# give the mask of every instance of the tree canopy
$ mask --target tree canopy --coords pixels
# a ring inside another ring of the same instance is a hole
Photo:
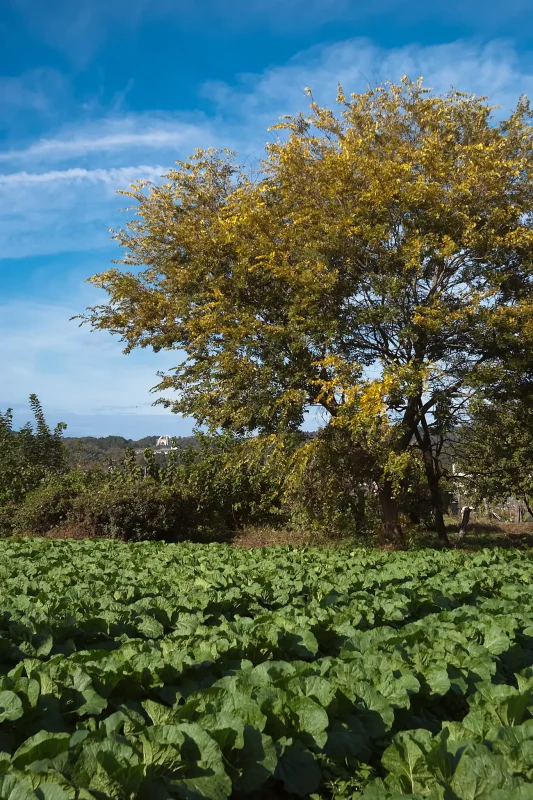
[[[420,449],[440,537],[446,539],[440,490],[442,438],[472,392],[489,383],[512,389],[529,385],[533,361],[528,357],[533,336],[531,281],[533,262],[533,150],[530,106],[523,97],[507,120],[497,122],[487,99],[454,91],[440,96],[404,77],[398,85],[388,84],[346,97],[339,87],[337,112],[320,106],[311,98],[310,113],[286,118],[274,126],[281,138],[268,146],[260,170],[251,176],[229,152],[199,151],[169,172],[161,186],[138,181],[127,194],[137,203],[134,217],[114,236],[125,250],[124,269],[114,268],[89,279],[109,294],[109,303],[89,309],[84,318],[94,327],[121,335],[127,352],[136,346],[180,351],[185,358],[156,387],[176,392],[160,402],[211,427],[274,436],[299,427],[309,406],[323,407],[327,424],[340,428],[356,447],[371,447],[376,465],[372,474],[380,493],[384,532],[399,536],[395,497],[413,449]]]
[[[461,474],[460,485],[466,488],[475,502],[486,501],[504,502],[511,496],[524,503],[529,513],[533,515],[533,409],[530,403],[524,403],[521,399],[495,400],[489,401],[480,396],[472,405],[469,415],[469,423],[461,433],[461,445],[457,454],[457,465]]]

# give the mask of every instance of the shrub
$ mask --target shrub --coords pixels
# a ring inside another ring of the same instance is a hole
[[[317,533],[325,533],[332,536],[369,533],[374,518],[369,515],[369,510],[376,504],[368,486],[371,481],[370,460],[367,453],[353,441],[344,429],[329,427],[320,431],[316,436],[294,452],[285,489],[285,499],[294,523]]]
[[[0,537],[7,537],[12,535],[13,531],[13,517],[18,507],[13,503],[8,503],[0,507]]]
[[[104,472],[96,469],[89,471],[75,470],[63,475],[51,475],[37,488],[27,493],[18,507],[14,506],[6,510],[6,520],[11,511],[11,530],[15,533],[28,533],[41,534],[61,525],[69,520],[76,500],[86,494],[91,493],[103,484],[106,477]],[[6,533],[8,527],[6,522]]]
[[[38,487],[46,476],[65,472],[67,459],[62,439],[62,434],[67,425],[59,423],[53,431],[47,425],[41,405],[36,395],[32,394],[30,398],[30,404],[35,420],[34,424],[29,423],[17,431],[13,430],[13,417],[11,409],[0,413],[0,473],[2,477],[0,484],[0,505],[8,508],[13,503],[20,503],[27,493]]]
[[[72,524],[83,528],[95,536],[115,538],[127,541],[158,540],[179,541],[189,537],[194,531],[198,522],[196,504],[189,494],[151,479],[129,480],[121,474],[110,475],[99,468],[87,472],[76,470],[61,476],[50,477],[38,488],[27,494],[20,505],[0,510],[0,528],[6,536],[12,533],[43,534],[54,528]]]
[[[191,496],[172,487],[166,486],[151,479],[136,482],[118,481],[103,485],[93,492],[85,492],[76,497],[67,518],[69,522],[83,526],[92,531],[94,535],[130,541],[154,540],[181,541],[191,537],[194,533],[197,523],[194,500]]]
[[[167,469],[160,472],[160,480],[175,486],[185,487],[196,503],[197,524],[205,531],[233,530],[247,524],[267,524],[285,520],[282,508],[282,494],[283,478],[276,464],[265,456],[262,443],[258,438],[253,440],[226,433],[208,435],[197,431],[198,448],[188,448],[178,455],[176,451],[170,454]]]

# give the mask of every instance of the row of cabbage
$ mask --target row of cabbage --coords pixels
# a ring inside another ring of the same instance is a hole
[[[220,545],[179,545],[21,540],[4,542],[0,560],[0,798],[23,800],[170,798],[381,798],[420,797],[447,800],[533,797],[533,564],[524,554],[499,551],[467,555],[456,552],[384,553],[360,550],[339,553],[313,549],[240,550]]]

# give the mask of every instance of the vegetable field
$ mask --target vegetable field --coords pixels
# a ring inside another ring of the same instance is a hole
[[[0,798],[52,800],[210,798],[401,798],[525,800],[533,795],[533,564],[525,554],[496,551],[466,555],[456,552],[382,553],[362,550],[340,553],[308,549],[237,550],[223,545],[123,544],[105,541],[4,540],[0,555],[1,616],[0,647]]]

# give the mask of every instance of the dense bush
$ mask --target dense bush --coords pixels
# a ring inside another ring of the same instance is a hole
[[[197,526],[197,518],[194,499],[186,493],[148,478],[137,483],[129,482],[119,482],[103,485],[93,492],[85,492],[76,497],[68,517],[69,522],[85,528],[95,535],[130,541],[153,540],[180,541],[192,537]]]
[[[28,533],[41,534],[70,521],[76,500],[86,496],[90,497],[102,487],[107,477],[106,472],[96,469],[88,471],[74,470],[65,474],[51,475],[38,487],[27,493],[21,503],[12,510],[11,521],[11,530],[15,533]]]
[[[379,513],[370,447],[353,441],[343,429],[328,427],[312,437],[299,433],[289,434],[282,440],[278,437],[241,437],[228,433],[208,434],[196,432],[195,446],[172,450],[166,459],[147,448],[140,460],[130,448],[116,467],[66,470],[59,425],[53,434],[46,424],[36,397],[31,399],[37,424],[35,431],[29,426],[13,433],[9,412],[0,419],[0,437],[6,446],[1,454],[6,478],[0,490],[0,535],[26,533],[39,535],[67,525],[91,535],[137,541],[144,539],[178,541],[188,538],[217,539],[247,525],[271,526],[291,525],[323,535],[336,536],[373,534],[379,526]],[[417,459],[411,459],[403,485],[398,488],[398,503],[408,522],[427,522],[431,508]]]
[[[429,490],[423,472],[423,467],[419,454],[415,453],[406,467],[404,478],[399,487],[397,497],[400,512],[404,522],[411,525],[421,525],[427,528],[433,528],[433,510]],[[443,480],[441,490],[443,507],[445,508],[447,504],[445,492],[446,484]]]
[[[14,524],[14,516],[18,508],[15,503],[9,503],[4,505],[0,506],[0,537],[10,536],[13,532]]]
[[[23,533],[42,534],[64,525],[73,526],[92,535],[133,541],[148,540],[163,540],[175,541],[184,539],[194,530],[197,523],[196,504],[187,492],[150,477],[144,478],[142,474],[133,475],[127,470],[111,474],[105,470],[93,469],[89,471],[75,470],[63,475],[51,476],[37,488],[27,493],[23,501],[12,511],[11,520],[4,523],[4,533]]]
[[[15,533],[41,534],[63,525],[73,525],[94,535],[135,541],[146,540],[178,541],[187,538],[215,538],[244,524],[273,521],[281,514],[280,483],[271,466],[261,461],[257,449],[245,447],[246,443],[225,435],[211,437],[199,434],[199,447],[171,452],[165,468],[159,466],[152,450],[145,451],[144,464],[138,464],[132,450],[127,451],[120,468],[110,471],[96,468],[89,471],[75,470],[65,474],[48,475],[39,486],[26,493],[20,503],[6,511],[4,524],[0,515],[0,528],[4,534]]]
[[[179,455],[175,452],[170,454],[166,471],[172,484],[187,488],[195,500],[199,524],[207,528],[232,530],[246,524],[270,524],[286,520],[288,512],[283,507],[283,478],[277,462],[266,457],[264,446],[257,440],[245,439],[224,433],[215,435],[197,434],[199,445],[195,448],[189,447]]]
[[[293,522],[305,528],[335,536],[350,534],[362,535],[374,532],[379,523],[378,507],[374,489],[372,461],[367,450],[354,440],[344,428],[326,427],[315,436],[291,451],[286,468],[287,476],[284,494],[285,501]]]

